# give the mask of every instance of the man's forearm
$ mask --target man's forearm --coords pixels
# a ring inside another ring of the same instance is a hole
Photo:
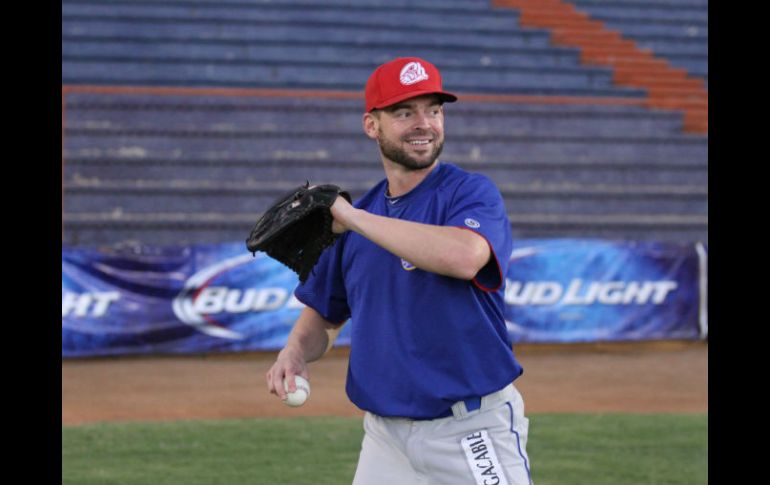
[[[448,276],[469,280],[473,278],[490,257],[490,250],[485,240],[478,234],[458,228],[424,224],[381,216],[354,209],[345,221],[347,227],[401,258],[421,269]]]
[[[316,312],[311,308],[304,308],[288,337],[287,342],[282,352],[288,352],[297,353],[306,362],[311,362],[320,359],[329,349],[340,329],[334,329]]]

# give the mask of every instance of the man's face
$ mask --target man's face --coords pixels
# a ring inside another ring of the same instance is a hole
[[[376,131],[373,132],[378,142],[382,155],[389,160],[409,170],[420,170],[431,166],[438,158],[443,148],[444,138],[443,123],[444,119],[442,106],[438,97],[434,95],[427,95],[409,99],[383,109],[373,116],[377,118]]]

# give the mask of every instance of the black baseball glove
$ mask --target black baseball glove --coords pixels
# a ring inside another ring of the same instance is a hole
[[[332,232],[333,217],[330,209],[339,194],[351,203],[351,196],[334,184],[309,186],[309,182],[302,186],[298,187],[279,199],[265,211],[252,230],[245,244],[250,252],[264,251],[270,256],[288,267],[298,274],[300,281],[304,282],[315,265],[324,249],[332,245],[338,236]]]

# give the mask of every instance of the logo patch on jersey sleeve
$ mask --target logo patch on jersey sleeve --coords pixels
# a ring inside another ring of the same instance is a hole
[[[401,259],[401,265],[404,270],[409,271],[416,269],[416,266],[403,259]]]
[[[496,454],[492,441],[489,436],[487,430],[483,429],[473,433],[465,437],[461,440],[461,444],[466,456],[466,459],[477,485],[509,485]]]
[[[471,228],[472,228],[476,229],[480,227],[480,223],[474,219],[470,218],[466,218],[464,221],[465,225]]]

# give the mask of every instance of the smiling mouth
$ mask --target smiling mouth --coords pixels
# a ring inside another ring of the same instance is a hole
[[[414,146],[422,146],[430,144],[432,140],[411,140],[406,142],[409,143],[407,144]]]

